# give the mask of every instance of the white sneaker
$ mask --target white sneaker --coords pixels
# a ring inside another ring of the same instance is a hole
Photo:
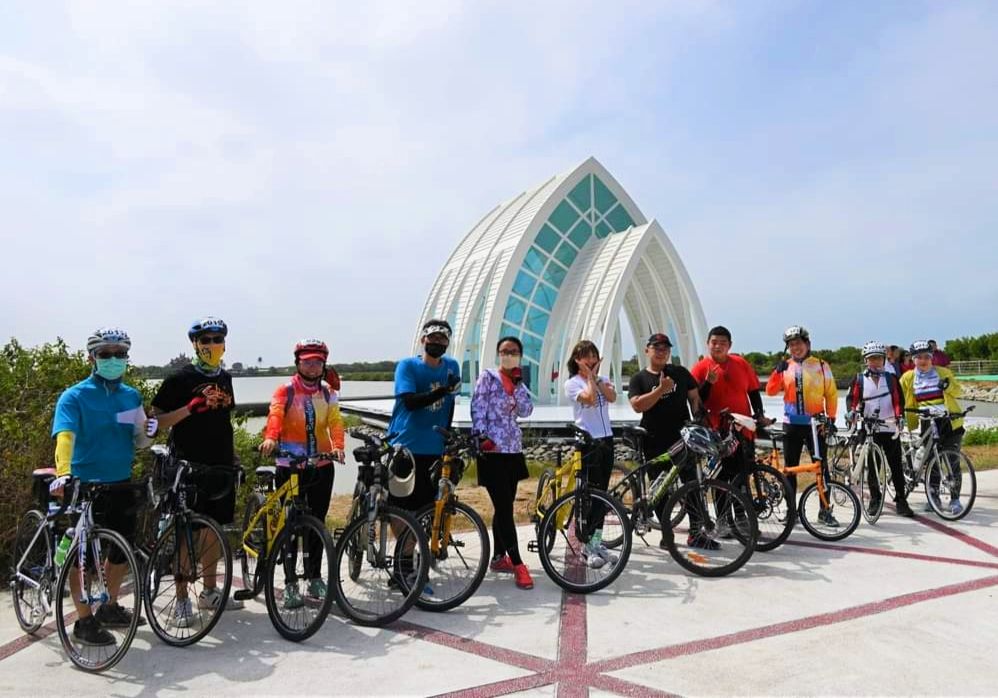
[[[588,543],[583,546],[582,550],[583,558],[586,560],[587,566],[593,569],[600,569],[607,561],[600,555],[598,547]]]
[[[210,589],[205,589],[199,594],[198,601],[198,607],[201,609],[208,609],[212,610],[218,607],[221,600],[221,592],[215,587]],[[244,608],[244,603],[230,596],[227,600],[225,606],[225,610],[238,610]]]
[[[601,542],[600,542],[595,550],[596,554],[608,564],[613,565],[617,563],[619,559],[618,555],[610,550]]]
[[[960,514],[963,510],[963,506],[959,500],[959,499],[951,500],[949,509],[951,514],[956,515]]]
[[[178,628],[190,628],[194,617],[192,603],[188,597],[181,599],[177,599],[174,612],[173,625]]]

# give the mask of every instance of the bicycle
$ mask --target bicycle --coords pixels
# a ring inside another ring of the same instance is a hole
[[[861,517],[859,500],[851,488],[831,479],[825,459],[818,446],[818,427],[827,428],[830,421],[823,413],[811,416],[810,423],[814,451],[811,463],[807,465],[787,466],[781,462],[776,441],[782,438],[773,433],[769,434],[773,441],[773,448],[769,456],[768,464],[785,476],[789,474],[813,474],[816,480],[807,486],[800,495],[797,505],[797,518],[811,535],[823,541],[839,541],[851,535],[857,528]],[[847,522],[844,526],[832,516],[836,506],[846,514]]]
[[[358,475],[350,511],[345,527],[336,531],[336,547],[334,555],[334,580],[337,604],[343,613],[357,624],[368,626],[383,626],[396,620],[408,611],[426,590],[430,554],[425,530],[411,513],[387,504],[389,478],[391,474],[415,466],[411,453],[406,449],[388,444],[388,440],[353,429],[350,435],[363,441],[364,445],[354,449],[354,457],[358,464]]]
[[[628,515],[622,504],[603,490],[591,488],[584,473],[583,452],[592,448],[594,444],[592,437],[573,423],[569,425],[574,433],[574,451],[567,466],[575,479],[571,487],[548,506],[536,527],[536,540],[528,542],[528,549],[538,553],[544,570],[553,581],[567,591],[578,593],[590,593],[606,587],[620,575],[630,555],[632,542]],[[593,538],[597,532],[601,531],[601,539],[617,543],[612,552],[607,549],[600,551],[600,539]]]
[[[228,539],[221,525],[209,517],[195,513],[187,503],[198,494],[197,480],[219,473],[229,477],[229,488],[235,475],[231,466],[206,466],[179,459],[165,446],[158,445],[151,447],[155,457],[150,483],[158,520],[158,533],[150,549],[143,577],[143,598],[146,615],[155,634],[166,644],[179,647],[191,645],[205,637],[220,619],[232,583],[232,554]],[[211,604],[201,597],[208,589],[218,589],[220,602]],[[218,562],[222,564],[222,574],[214,573],[214,584],[207,585],[206,568],[217,569]],[[210,498],[217,499],[227,496],[230,490],[224,489]]]
[[[255,598],[263,589],[268,614],[274,627],[282,637],[297,642],[305,640],[321,628],[333,602],[328,592],[332,576],[333,543],[323,521],[311,514],[299,483],[301,471],[317,467],[318,462],[335,460],[334,453],[316,453],[309,456],[301,456],[279,451],[278,456],[288,459],[288,480],[264,497],[252,496],[247,504],[241,541],[243,554],[242,573],[246,587],[233,594],[238,601]],[[305,594],[299,587],[302,581],[306,582]],[[325,580],[321,575],[325,566]]]
[[[830,472],[846,486],[856,492],[861,505],[862,516],[871,525],[876,524],[882,513],[888,489],[889,473],[886,454],[881,446],[875,442],[874,437],[879,427],[893,425],[892,421],[879,419],[879,409],[875,409],[873,416],[857,414],[854,422],[859,425],[854,434],[849,435],[846,439],[849,445],[849,462],[834,461]]]
[[[459,433],[435,425],[434,429],[444,438],[444,453],[431,470],[431,476],[437,479],[437,499],[414,513],[415,519],[427,536],[429,545],[429,567],[427,585],[414,604],[424,610],[442,612],[459,606],[476,592],[487,572],[491,548],[488,530],[480,515],[471,507],[458,499],[456,488],[464,472],[465,464],[459,454],[467,451],[473,457],[477,455],[477,439],[475,435],[463,436]]]
[[[952,414],[942,405],[920,408],[905,408],[906,412],[918,414],[922,426],[921,435],[902,440],[902,469],[905,480],[906,497],[919,485],[923,483],[928,504],[935,513],[945,520],[954,521],[965,517],[972,509],[976,500],[976,476],[972,462],[963,452],[957,449],[940,447],[941,433],[939,424],[945,421],[966,416],[975,408],[971,406],[962,412]],[[948,495],[948,502],[944,503],[943,498]],[[960,501],[966,496],[966,504]]]

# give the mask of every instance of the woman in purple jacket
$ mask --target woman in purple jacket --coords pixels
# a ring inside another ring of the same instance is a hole
[[[521,360],[522,344],[518,338],[509,336],[499,340],[497,347],[500,363],[500,369],[486,369],[480,374],[471,402],[473,430],[483,438],[481,456],[478,461],[479,484],[486,487],[494,507],[493,525],[494,555],[490,569],[499,572],[512,572],[518,588],[529,589],[533,587],[533,581],[519,553],[513,509],[518,482],[528,477],[525,457],[522,451],[522,434],[516,418],[527,417],[532,413],[533,405],[528,391],[522,380]]]

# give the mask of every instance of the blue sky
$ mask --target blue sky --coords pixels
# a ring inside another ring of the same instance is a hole
[[[0,231],[5,248],[0,333],[32,345],[61,335],[76,347],[95,326],[114,323],[131,331],[137,363],[159,363],[187,349],[185,329],[200,314],[220,314],[232,326],[227,360],[284,364],[299,336],[326,337],[337,361],[391,358],[405,355],[425,296],[449,252],[492,206],[593,155],[611,171],[649,217],[657,217],[676,245],[698,289],[709,322],[730,326],[737,350],[776,350],[783,326],[804,322],[819,346],[951,337],[998,330],[998,4],[985,2],[549,3],[399,3],[120,4],[72,3],[7,4],[0,26]]]

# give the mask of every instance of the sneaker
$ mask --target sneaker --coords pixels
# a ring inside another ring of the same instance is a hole
[[[872,514],[877,511],[880,507],[881,501],[879,498],[871,498],[868,508],[868,512]]]
[[[193,620],[193,604],[188,597],[183,599],[178,599],[174,610],[173,625],[178,628],[189,628]],[[199,608],[201,607],[199,598]]]
[[[721,545],[716,541],[703,534],[691,534],[687,539],[687,544],[689,547],[712,551],[716,551],[721,549]]]
[[[613,565],[617,563],[619,559],[618,555],[607,548],[601,541],[596,545],[594,549],[597,555],[599,555],[607,564]]]
[[[83,645],[94,646],[107,646],[117,644],[114,636],[101,626],[98,620],[93,616],[89,616],[78,620],[74,623],[73,633],[73,637]]]
[[[290,610],[301,608],[304,604],[304,600],[299,591],[297,582],[293,582],[285,586],[284,593],[283,608]]]
[[[911,518],[915,516],[913,511],[905,500],[898,501],[896,506],[898,515],[904,517]]]
[[[214,610],[220,603],[222,596],[220,591],[216,588],[206,588],[198,595],[198,609]],[[230,596],[226,601],[225,606],[225,610],[238,610],[244,608],[244,602],[238,600]]]
[[[601,555],[599,555],[597,548],[588,542],[582,548],[582,555],[586,562],[587,566],[593,569],[600,569],[606,562]]]
[[[324,599],[327,593],[327,587],[325,583],[322,579],[315,578],[308,581],[308,596],[320,600]]]
[[[927,513],[934,513],[934,510],[928,500],[927,500],[925,505],[923,511]]]
[[[501,557],[493,559],[490,565],[490,569],[495,572],[508,573],[515,573],[515,567],[508,555],[504,555]]]
[[[132,621],[132,612],[115,603],[104,603],[96,612],[94,616],[101,626],[112,628],[126,628],[130,626]],[[139,615],[138,625],[144,624],[144,619]]]
[[[841,526],[830,510],[824,510],[819,512],[818,517],[819,522],[820,522],[831,528],[836,528]]]
[[[959,500],[960,499],[955,499],[950,502],[950,514],[956,515],[960,514],[963,510],[963,506]]]
[[[523,589],[532,589],[534,585],[532,578],[525,564],[521,564],[513,566],[513,571],[516,587]]]

